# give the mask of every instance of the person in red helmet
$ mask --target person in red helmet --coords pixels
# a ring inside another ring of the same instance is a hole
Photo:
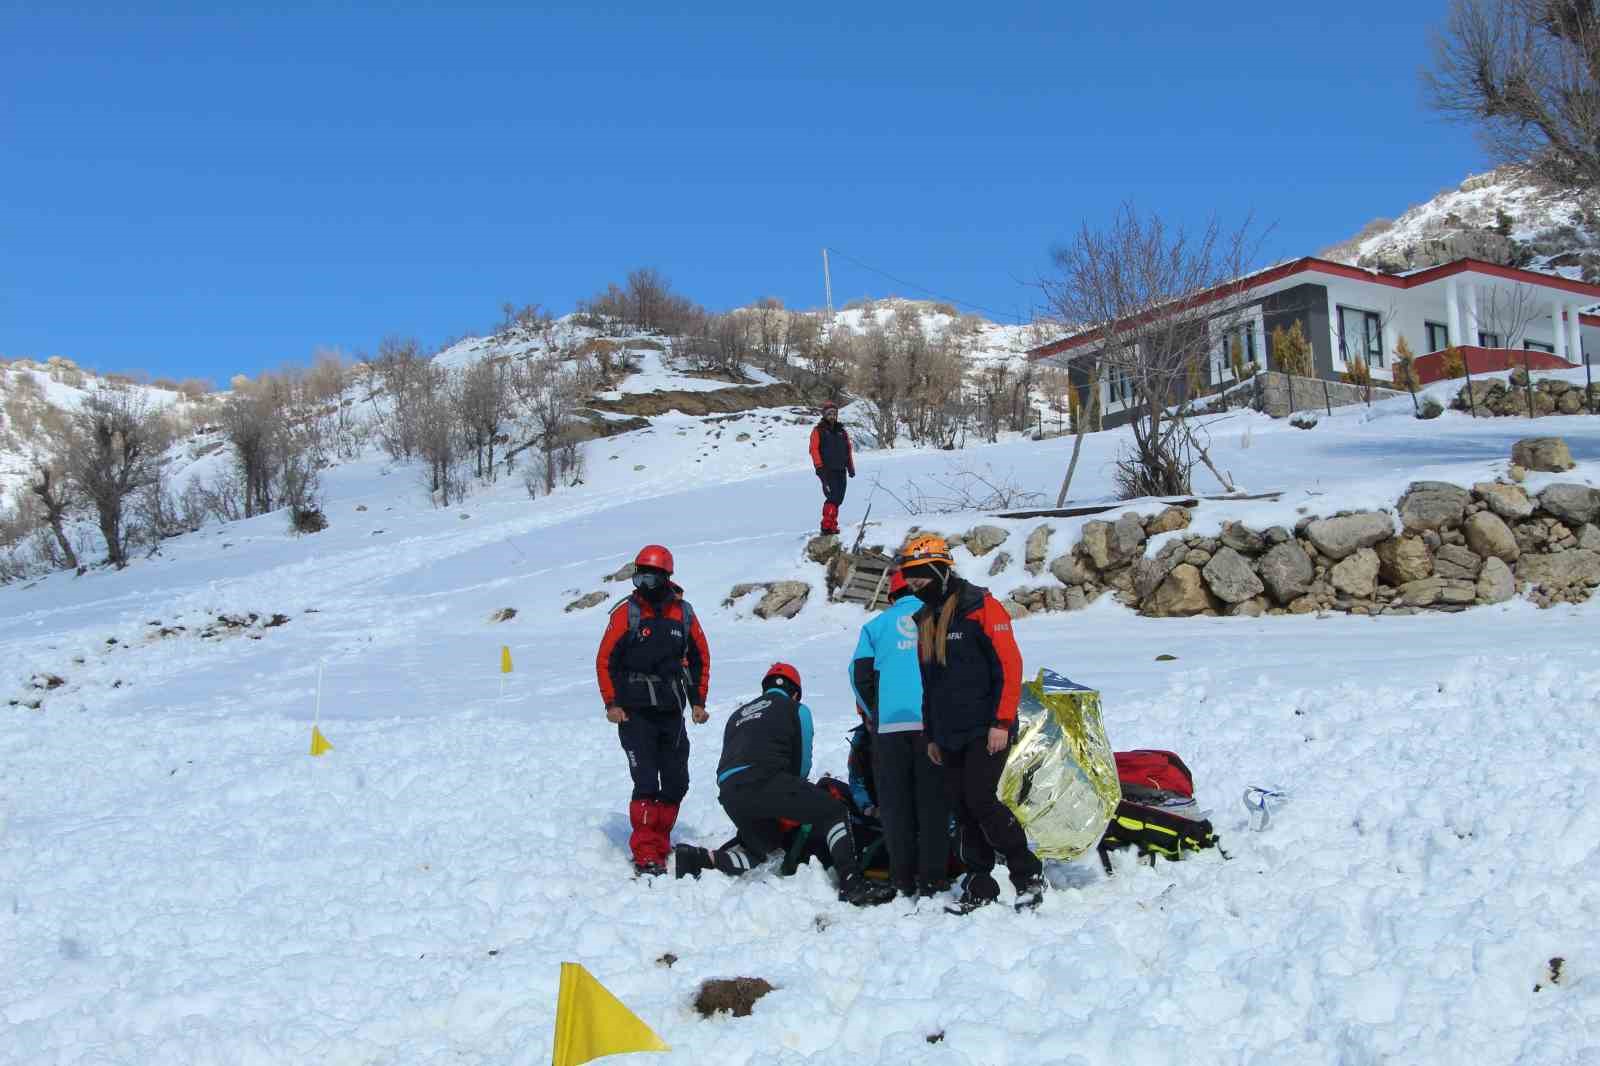
[[[629,813],[632,830],[629,843],[636,874],[653,875],[665,873],[671,832],[689,783],[688,760],[690,746],[683,715],[687,707],[697,725],[709,720],[705,708],[710,676],[710,657],[706,639],[693,610],[671,578],[675,566],[670,551],[659,545],[646,545],[634,559],[633,593],[611,610],[596,658],[596,674],[607,720],[616,725],[621,746],[626,753],[633,784]]]
[[[848,431],[838,420],[838,404],[831,400],[823,403],[821,419],[810,435],[810,456],[817,475],[822,483],[824,497],[820,529],[821,534],[835,534],[839,533],[838,518],[839,505],[844,501],[848,477],[853,478],[856,473],[853,462],[853,449]]]
[[[864,875],[848,821],[848,807],[835,796],[808,780],[812,753],[812,721],[810,711],[802,701],[801,677],[793,665],[779,662],[768,668],[761,682],[762,694],[733,711],[725,727],[723,748],[718,767],[719,801],[737,829],[736,843],[714,850],[680,843],[674,850],[676,876],[697,875],[708,868],[736,877],[755,867],[783,845],[783,821],[811,826],[811,838],[822,841],[839,879],[839,899],[861,907],[891,901],[895,893],[891,886],[870,881]]]

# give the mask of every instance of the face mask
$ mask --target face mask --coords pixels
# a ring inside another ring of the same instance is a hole
[[[929,566],[927,575],[934,579],[919,589],[915,590],[915,594],[919,600],[930,605],[937,605],[942,603],[946,597],[946,592],[948,585],[948,573],[938,566]]]

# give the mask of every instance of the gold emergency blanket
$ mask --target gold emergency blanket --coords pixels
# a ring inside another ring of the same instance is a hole
[[[1034,681],[1024,683],[1018,711],[1019,732],[999,781],[999,795],[1024,826],[1038,856],[1064,860],[1075,858],[1098,844],[1122,797],[1113,754],[1101,721],[1099,693],[1045,668]]]

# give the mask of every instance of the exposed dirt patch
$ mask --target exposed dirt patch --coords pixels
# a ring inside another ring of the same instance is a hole
[[[762,978],[739,977],[732,979],[710,979],[702,983],[694,1001],[694,1007],[702,1016],[708,1018],[721,1011],[730,1011],[734,1017],[745,1017],[751,1014],[754,1003],[775,988]]]

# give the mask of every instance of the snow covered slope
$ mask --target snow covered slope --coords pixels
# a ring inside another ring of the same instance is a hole
[[[1589,735],[1600,701],[1599,607],[1504,607],[1402,618],[1143,619],[1103,599],[1084,612],[1026,618],[1016,630],[1029,673],[1047,665],[1102,690],[1113,745],[1175,748],[1189,763],[1228,852],[1150,868],[1123,857],[1109,879],[1092,858],[1049,868],[1053,891],[1036,914],[985,911],[964,919],[900,903],[864,912],[837,903],[821,870],[780,878],[633,881],[627,874],[626,767],[594,688],[593,659],[606,607],[562,611],[579,594],[627,588],[603,580],[648,540],[668,543],[711,640],[713,724],[691,729],[693,781],[676,836],[715,845],[730,831],[711,786],[723,722],[777,657],[798,665],[818,721],[816,768],[842,773],[852,712],[845,672],[862,613],[823,601],[819,570],[801,557],[820,499],[805,452],[806,420],[761,410],[714,423],[667,414],[646,431],[592,443],[586,484],[532,501],[506,481],[445,512],[426,507],[409,471],[372,460],[329,472],[328,531],[293,540],[275,514],[179,538],[127,569],[0,588],[0,696],[41,705],[0,707],[0,1063],[529,1064],[549,1062],[559,961],[580,961],[674,1047],[658,1063],[973,1064],[1599,1062],[1600,834]],[[1590,418],[1414,421],[1404,399],[1337,412],[1309,433],[1247,414],[1217,426],[1212,456],[1248,490],[1286,489],[1279,503],[1202,505],[1196,523],[1263,522],[1390,502],[1410,479],[1482,480],[1501,470],[1514,438],[1559,431],[1581,464],[1565,478],[1600,482],[1600,425]],[[843,518],[858,522],[876,479],[892,490],[969,465],[1053,494],[1070,439],[942,452],[863,453]],[[812,600],[794,621],[761,622],[722,598],[737,581],[810,580]],[[747,1018],[699,1020],[688,1003],[702,979],[762,976],[778,987]],[[914,523],[964,531],[982,515],[907,516],[879,491],[868,541],[896,542]],[[1088,437],[1077,497],[1106,496],[1121,432]],[[1265,832],[1250,833],[1239,795],[1247,785],[1280,785],[1292,794]],[[307,756],[320,676],[325,758]],[[1055,551],[1070,545],[1081,521],[1056,520]],[[982,580],[985,567],[959,549],[963,571]],[[499,674],[501,645],[510,646],[516,672]]]
[[[1320,254],[1337,261],[1397,273],[1448,262],[1464,256],[1591,280],[1600,275],[1600,217],[1596,213],[1597,205],[1569,192],[1550,189],[1517,168],[1503,167],[1467,178],[1458,188],[1444,191],[1393,219],[1375,219],[1357,236]]]

